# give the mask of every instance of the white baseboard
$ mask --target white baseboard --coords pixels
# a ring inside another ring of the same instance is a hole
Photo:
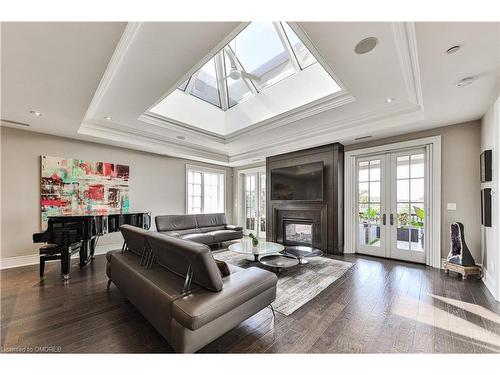
[[[492,275],[486,270],[488,269],[483,268],[483,275],[482,280],[486,287],[489,291],[495,300],[499,301],[500,296],[497,293],[497,291],[495,285],[495,280],[494,280]]]
[[[5,269],[31,265],[39,263],[39,254],[35,254],[31,255],[27,255],[0,259],[0,269]],[[98,245],[95,251],[95,255],[104,254],[110,250],[121,249],[122,244],[112,244],[108,245]],[[78,257],[78,253],[74,253],[72,257]]]

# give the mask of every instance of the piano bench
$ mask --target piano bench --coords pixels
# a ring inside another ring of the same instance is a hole
[[[39,250],[40,258],[40,275],[41,279],[44,276],[45,262],[53,260],[61,260],[61,272],[66,280],[69,276],[69,271],[71,256],[74,252],[79,251],[81,247],[81,243],[75,243],[68,246],[62,246],[55,244],[46,244],[42,246]]]

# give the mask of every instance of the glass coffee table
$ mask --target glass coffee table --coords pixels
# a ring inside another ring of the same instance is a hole
[[[299,260],[295,256],[289,255],[276,254],[274,255],[267,255],[260,258],[260,263],[264,265],[275,269],[278,274],[280,273],[281,269],[295,266],[299,264]]]
[[[270,242],[259,240],[257,247],[253,247],[251,240],[245,240],[245,239],[240,242],[229,245],[229,250],[237,253],[250,255],[254,255],[254,261],[259,261],[259,257],[262,256],[273,255],[281,253],[285,248],[284,246],[278,243]]]
[[[307,259],[305,258],[312,257],[322,256],[324,252],[319,249],[314,248],[307,246],[287,246],[285,252],[286,255],[290,255],[295,256],[298,260],[300,264],[304,264],[308,263]]]

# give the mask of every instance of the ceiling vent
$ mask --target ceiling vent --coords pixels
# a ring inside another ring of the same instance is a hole
[[[365,136],[354,138],[355,141],[363,140],[368,139],[373,137],[370,135],[367,136]]]
[[[29,127],[30,125],[26,123],[19,122],[5,119],[0,119],[0,121],[2,124],[2,125],[4,124],[8,126],[12,126],[12,125],[16,126],[20,126]]]

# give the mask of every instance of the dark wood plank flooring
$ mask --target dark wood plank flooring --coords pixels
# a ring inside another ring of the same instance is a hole
[[[274,322],[270,309],[265,309],[201,350],[206,353],[460,353],[500,352],[500,304],[495,302],[480,280],[472,279],[465,281],[424,266],[370,257],[357,256],[340,258],[356,264],[349,271],[315,298],[288,317],[278,313]],[[1,344],[3,351],[50,350],[66,352],[123,353],[172,352],[170,346],[126,299],[114,285],[106,292],[105,257],[97,256],[94,262],[82,270],[73,262],[71,281],[65,286],[58,277],[59,267],[57,263],[47,264],[45,279],[38,279],[38,266],[29,266],[1,271]]]

